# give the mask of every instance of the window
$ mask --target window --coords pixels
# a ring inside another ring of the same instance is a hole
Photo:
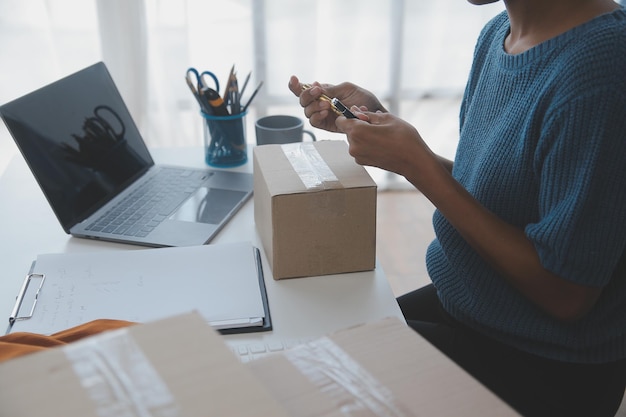
[[[461,97],[476,37],[486,21],[504,8],[500,3],[479,7],[468,4],[465,0],[409,1],[347,0],[340,2],[328,0],[116,0],[0,0],[0,102],[5,102],[100,60],[107,63],[149,146],[189,146],[202,144],[201,123],[197,107],[183,79],[188,66],[211,70],[225,80],[233,63],[241,80],[252,71],[249,92],[263,79],[264,84],[248,115],[248,140],[253,142],[253,122],[258,116],[269,113],[302,114],[296,100],[286,87],[289,76],[295,74],[303,80],[335,83],[349,80],[376,92],[394,112],[411,121],[417,100],[424,97]],[[0,130],[0,159],[16,151],[8,133],[3,126]]]

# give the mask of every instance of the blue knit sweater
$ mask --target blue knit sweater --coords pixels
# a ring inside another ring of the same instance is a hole
[[[433,219],[436,236],[427,253],[428,270],[444,307],[456,319],[485,334],[523,350],[545,357],[571,362],[596,363],[626,358],[626,14],[623,9],[599,17],[518,55],[509,55],[502,48],[510,27],[506,12],[497,16],[483,29],[476,47],[473,66],[467,85],[460,116],[460,140],[453,170],[454,177],[482,204],[505,221],[522,229],[537,251],[544,267],[566,280],[589,286],[604,288],[600,299],[590,313],[577,322],[563,323],[550,317],[513,288],[470,247],[437,210]]]

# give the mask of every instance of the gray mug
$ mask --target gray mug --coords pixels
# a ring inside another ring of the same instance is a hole
[[[312,131],[304,130],[303,121],[298,117],[287,115],[270,115],[258,119],[255,124],[256,138],[257,145],[274,144],[282,144],[299,142],[303,141],[304,134],[309,135],[312,141],[317,140]]]

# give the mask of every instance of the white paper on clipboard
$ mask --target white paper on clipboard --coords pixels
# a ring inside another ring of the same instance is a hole
[[[23,301],[9,332],[23,331],[48,335],[96,319],[117,319],[143,323],[196,310],[217,329],[262,326],[266,313],[263,300],[264,290],[254,247],[250,242],[149,249],[39,255],[31,272],[46,276],[42,284],[31,285],[37,292],[36,303],[32,310],[32,300]]]

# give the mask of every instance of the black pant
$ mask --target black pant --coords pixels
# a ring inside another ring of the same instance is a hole
[[[432,284],[397,298],[398,302],[408,324],[440,350],[524,416],[575,417],[593,417],[614,416],[620,405],[626,386],[626,360],[603,364],[580,364],[555,361],[529,354],[493,340],[468,328],[455,320],[444,311]]]

